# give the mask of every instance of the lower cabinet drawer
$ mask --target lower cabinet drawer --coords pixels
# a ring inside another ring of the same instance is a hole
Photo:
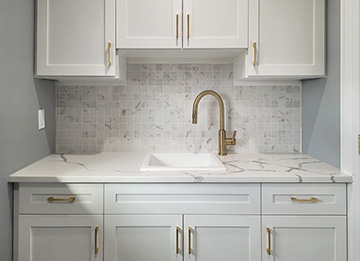
[[[19,189],[19,214],[103,214],[103,184],[69,184],[29,183],[21,183]]]
[[[181,214],[260,214],[260,184],[105,184],[105,214]]]
[[[346,215],[346,184],[262,184],[262,214],[275,214],[298,215]]]

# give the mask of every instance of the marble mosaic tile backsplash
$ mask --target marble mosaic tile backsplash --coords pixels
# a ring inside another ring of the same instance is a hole
[[[300,111],[300,86],[233,87],[233,66],[225,64],[204,65],[172,64],[129,64],[127,72],[127,86],[105,87],[71,86],[56,86],[56,148],[58,153],[131,152],[205,152],[218,150],[219,107],[215,98],[207,95],[200,101],[198,113],[198,125],[192,124],[192,107],[195,97],[202,91],[208,89],[216,91],[222,96],[225,106],[225,127],[228,138],[237,129],[237,146],[227,146],[228,151],[245,152],[287,152],[300,151],[301,120]]]

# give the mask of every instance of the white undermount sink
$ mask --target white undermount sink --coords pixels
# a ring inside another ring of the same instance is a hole
[[[218,170],[218,171],[227,169],[225,167],[215,154],[211,153],[150,153],[146,155],[141,167],[141,171],[157,170]]]

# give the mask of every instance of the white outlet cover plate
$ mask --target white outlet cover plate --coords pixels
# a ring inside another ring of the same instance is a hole
[[[41,130],[45,128],[45,110],[43,109],[39,109],[38,112],[38,129]]]

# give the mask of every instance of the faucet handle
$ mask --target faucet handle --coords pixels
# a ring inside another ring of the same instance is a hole
[[[236,138],[235,140],[236,135],[236,131],[234,131],[233,134],[232,138],[225,138],[225,145],[236,145]]]
[[[236,134],[236,129],[233,133],[233,135],[232,140],[236,142],[236,138],[235,140]]]

